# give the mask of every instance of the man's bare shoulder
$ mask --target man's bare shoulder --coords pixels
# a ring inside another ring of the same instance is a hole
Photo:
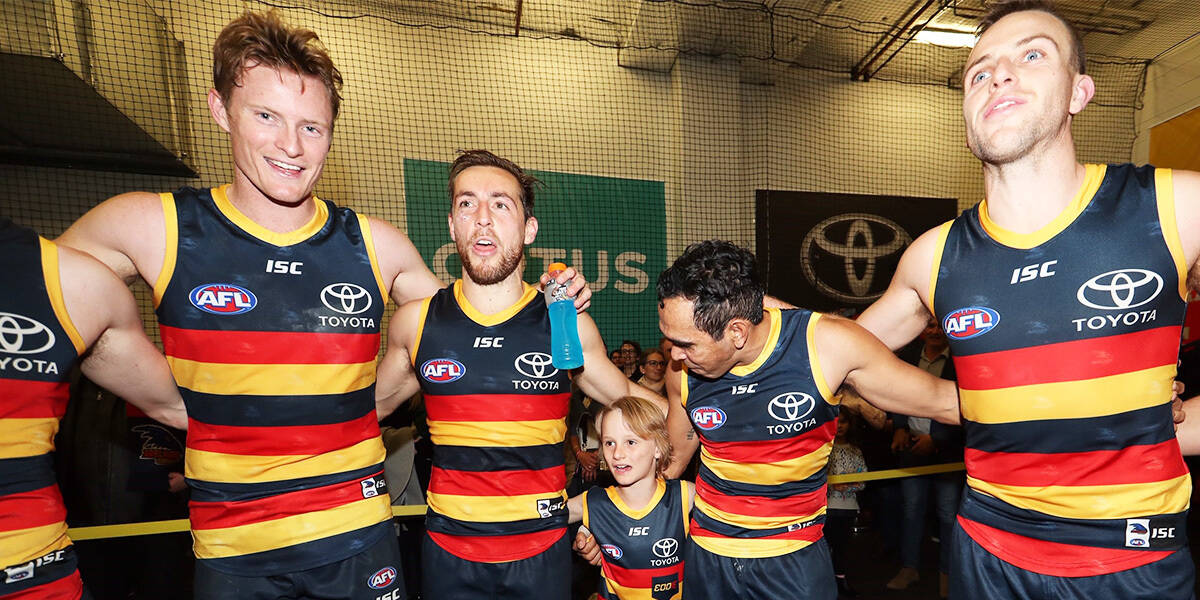
[[[444,286],[425,265],[419,252],[409,238],[395,226],[384,220],[368,216],[366,218],[374,244],[375,252],[382,277],[392,298],[400,304],[430,296]]]
[[[104,264],[89,254],[57,243],[58,261],[64,303],[68,313],[85,346],[91,346],[100,335],[114,322],[136,314],[136,308],[131,294],[123,282]],[[96,298],[103,298],[104,302],[97,302]]]
[[[112,197],[85,213],[55,241],[59,244],[84,251],[102,262],[128,283],[138,274],[156,273],[161,266],[165,243],[165,219],[160,195],[148,192],[131,192]]]

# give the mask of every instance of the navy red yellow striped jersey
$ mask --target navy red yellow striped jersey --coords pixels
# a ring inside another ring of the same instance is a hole
[[[690,504],[683,482],[676,480],[667,481],[658,479],[656,492],[644,508],[635,510],[626,505],[614,487],[589,489],[583,499],[583,523],[592,533],[601,550],[603,583],[599,596],[605,600],[677,600],[682,596],[683,553],[688,531]]]
[[[185,188],[162,197],[167,237],[165,263],[154,289],[164,349],[189,414],[184,471],[192,491],[190,514],[196,556],[215,569],[237,575],[263,575],[308,569],[355,555],[391,532],[391,511],[382,475],[384,454],[374,404],[375,363],[386,293],[376,265],[370,229],[364,217],[317,199],[312,221],[292,233],[280,234],[259,226],[231,205],[224,188],[200,190]]]
[[[69,400],[68,375],[85,345],[67,314],[60,285],[57,246],[34,233],[0,217],[0,272],[4,273],[0,293],[0,577],[10,580],[15,576],[3,569],[25,564],[70,546],[65,520],[66,512],[53,471],[54,437]]]
[[[423,302],[420,319],[421,329],[411,355],[427,405],[428,423],[434,448],[433,467],[428,493],[427,529],[435,543],[460,558],[480,562],[500,562],[524,559],[544,551],[564,535],[567,518],[563,445],[566,432],[565,420],[570,390],[567,373],[551,365],[548,310],[536,289],[526,285],[518,303],[493,315],[483,315],[463,296],[461,279]]]
[[[1113,572],[1150,563],[1186,545],[1184,525],[1192,486],[1173,429],[1170,401],[1185,308],[1186,267],[1175,219],[1171,171],[1146,167],[1087,165],[1084,186],[1065,211],[1043,229],[1027,235],[1005,231],[988,219],[986,201],[941,228],[931,284],[932,307],[947,333],[958,375],[966,440],[968,491],[960,516],[964,529],[982,546],[1004,560],[1030,571],[1057,576],[1086,576]]]
[[[701,439],[701,456],[691,534],[695,543],[712,553],[728,557],[759,558],[778,556],[798,550],[821,539],[826,508],[826,465],[836,430],[837,405],[820,370],[814,347],[814,329],[821,316],[808,310],[767,310],[770,334],[759,356],[750,364],[735,367],[718,379],[707,379],[683,372],[681,401]]]

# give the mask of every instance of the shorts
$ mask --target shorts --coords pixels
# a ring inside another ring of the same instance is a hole
[[[13,565],[0,570],[0,600],[91,600],[91,596],[82,583],[77,566],[77,559],[74,547],[70,546],[21,565]]]
[[[447,552],[426,533],[422,548],[422,597],[426,600],[461,600],[484,598],[495,600],[511,599],[566,600],[570,597],[571,572],[570,543],[566,534],[544,551],[526,559],[494,563],[469,561]]]
[[[763,558],[737,558],[713,554],[689,540],[685,557],[683,597],[689,600],[726,600],[734,598],[833,600],[837,597],[837,589],[829,549],[823,538],[797,551],[779,556]]]

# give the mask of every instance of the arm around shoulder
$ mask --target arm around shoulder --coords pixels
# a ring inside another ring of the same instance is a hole
[[[941,226],[925,232],[906,249],[886,292],[857,318],[857,323],[881,340],[889,349],[895,350],[902,347],[917,337],[930,318],[928,298],[932,275],[934,255],[940,240]]]
[[[438,279],[425,264],[419,252],[408,237],[388,222],[372,217],[367,217],[375,250],[377,263],[385,285],[391,298],[399,305],[431,296],[446,285]]]
[[[162,201],[159,195],[147,192],[132,192],[113,197],[94,207],[81,217],[57,239],[56,243],[88,253],[103,263],[126,283],[130,283],[140,275],[152,286],[155,282],[164,262],[166,239],[166,228]]]

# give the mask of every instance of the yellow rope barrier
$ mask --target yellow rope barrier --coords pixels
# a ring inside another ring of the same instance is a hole
[[[190,531],[189,520],[185,519],[69,528],[68,535],[75,541],[79,541],[181,532]],[[889,479],[958,471],[964,468],[963,462],[946,464],[837,475],[833,475],[828,478],[830,484]],[[426,512],[426,505],[401,505],[392,507],[393,516],[401,517],[423,516]]]

